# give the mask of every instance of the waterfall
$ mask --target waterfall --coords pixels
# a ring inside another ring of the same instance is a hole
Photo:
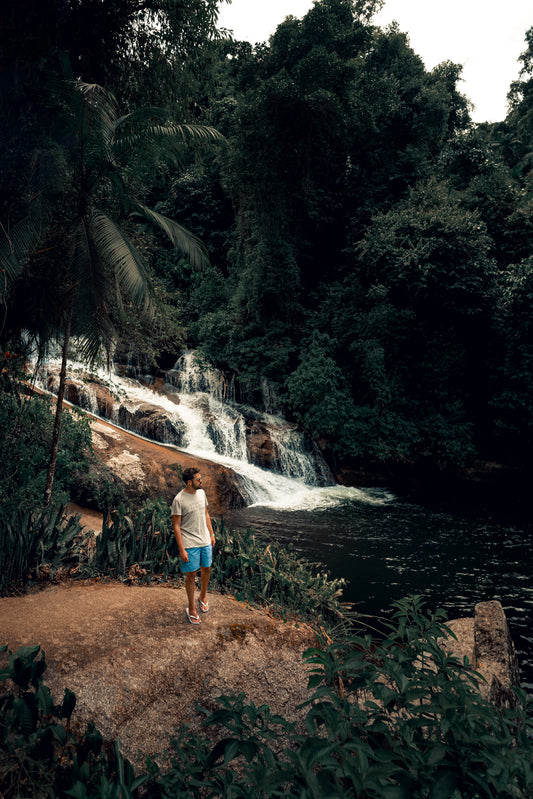
[[[275,464],[276,470],[283,474],[298,478],[302,477],[307,484],[314,485],[325,485],[332,482],[330,472],[315,444],[305,436],[303,432],[293,425],[279,424],[279,419],[269,415],[269,431],[277,453]]]
[[[229,398],[225,378],[217,369],[199,367],[194,351],[188,351],[178,359],[173,369],[167,373],[166,381],[180,393],[180,406],[203,408],[206,429],[217,454],[257,465],[262,453],[251,453],[250,441],[262,428],[264,436],[261,449],[268,449],[269,468],[283,475],[300,480],[311,486],[318,486],[333,482],[327,466],[318,450],[295,425],[287,422],[281,417],[262,413],[250,407],[239,405]],[[197,448],[194,441],[190,441],[190,446]]]
[[[326,507],[361,498],[364,492],[335,485],[318,449],[297,427],[278,416],[262,413],[250,407],[239,405],[229,398],[234,393],[217,370],[200,368],[192,352],[188,352],[178,358],[173,369],[168,371],[164,388],[159,391],[130,378],[111,373],[102,367],[91,371],[83,364],[70,362],[68,369],[77,403],[94,413],[147,437],[199,457],[217,462],[233,470],[240,491],[248,505],[268,505],[287,509]],[[41,386],[46,390],[57,390],[58,361],[51,359],[40,377]],[[145,422],[153,414],[155,435],[146,432]],[[106,392],[106,402],[102,403],[102,391]],[[170,439],[165,436],[170,428],[172,435]],[[94,382],[87,382],[88,373]],[[139,427],[130,427],[137,420]],[[367,501],[374,502],[370,494]]]
[[[178,358],[173,368],[166,373],[166,382],[175,387],[180,393],[189,394],[199,393],[206,394],[220,402],[233,401],[235,397],[233,380],[229,385],[221,372],[207,365],[201,366],[198,362],[194,351],[187,351]]]

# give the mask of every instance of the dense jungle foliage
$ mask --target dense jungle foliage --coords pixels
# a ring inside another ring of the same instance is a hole
[[[111,0],[105,3],[23,0],[4,12],[0,53],[0,258],[2,266],[0,341],[3,353],[23,355],[22,330],[41,343],[81,336],[89,355],[117,340],[150,373],[169,367],[183,346],[193,347],[236,382],[239,399],[260,405],[265,384],[285,414],[301,423],[320,443],[332,465],[397,472],[407,468],[434,475],[462,473],[480,459],[503,462],[515,476],[529,466],[533,429],[532,260],[533,28],[526,32],[521,74],[510,88],[508,116],[497,124],[472,124],[468,99],[461,94],[461,66],[447,61],[428,71],[398,26],[381,29],[371,21],[379,0],[317,0],[303,19],[285,18],[269,41],[255,47],[217,30],[217,0]]]
[[[80,415],[56,415],[46,402],[19,393],[28,351],[58,342],[65,356],[74,337],[90,359],[116,346],[153,374],[172,365],[181,348],[192,347],[236,382],[239,399],[260,405],[265,387],[287,416],[299,422],[319,441],[332,465],[394,473],[406,468],[437,476],[462,473],[482,458],[504,463],[511,477],[529,480],[533,426],[533,183],[533,28],[526,32],[521,74],[509,91],[509,114],[501,123],[474,125],[460,88],[461,66],[448,61],[428,71],[397,26],[381,30],[371,20],[381,0],[316,0],[304,18],[286,18],[269,41],[255,47],[216,29],[219,0],[20,0],[3,8],[0,33],[0,590],[63,573],[104,574],[123,580],[131,565],[171,577],[178,564],[167,541],[152,534],[169,507],[123,511],[111,485],[84,486],[118,512],[88,555],[75,519],[63,520],[58,506],[79,491],[91,452],[89,427]],[[77,739],[68,726],[76,698],[69,692],[56,704],[42,680],[46,665],[37,645],[3,657],[0,728],[0,793],[6,796],[241,796],[260,791],[262,796],[463,797],[531,796],[531,718],[527,697],[518,691],[515,706],[502,713],[479,699],[475,676],[437,647],[443,618],[426,616],[415,599],[402,601],[381,643],[359,633],[308,652],[316,701],[308,707],[304,734],[241,697],[223,697],[218,711],[206,714],[207,735],[178,730],[168,772],[149,762],[146,774],[135,775],[116,744],[110,753],[93,727]],[[224,533],[214,576],[217,586],[282,609],[338,617],[337,585],[283,550],[258,559],[251,535]]]

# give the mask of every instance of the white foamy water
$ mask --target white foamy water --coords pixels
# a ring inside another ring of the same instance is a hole
[[[198,367],[192,365],[192,358],[182,359],[177,362],[190,371],[180,377],[176,400],[126,377],[121,377],[102,368],[91,369],[91,373],[104,382],[116,399],[113,424],[120,428],[116,421],[119,405],[124,403],[132,410],[144,403],[159,407],[165,411],[171,419],[178,420],[185,426],[185,444],[181,447],[172,447],[188,454],[218,463],[234,471],[238,486],[248,506],[266,506],[281,510],[304,510],[325,509],[355,502],[376,505],[388,504],[395,497],[385,490],[356,488],[337,485],[317,486],[317,474],[312,458],[303,448],[303,437],[282,419],[271,415],[263,416],[280,450],[279,467],[294,470],[299,476],[295,477],[261,468],[248,461],[244,418],[238,408],[220,400],[219,383],[215,381],[217,388],[216,396],[196,389],[200,379]],[[71,362],[68,371],[69,377],[75,379],[89,370],[83,363]],[[93,413],[96,406],[89,396],[86,400],[86,408]],[[200,387],[208,387],[208,381],[204,380]],[[90,386],[84,386],[84,393],[90,392]],[[58,362],[48,361],[50,365],[59,366]]]

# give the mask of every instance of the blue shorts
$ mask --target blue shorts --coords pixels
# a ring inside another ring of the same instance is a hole
[[[201,547],[185,548],[189,558],[188,562],[180,561],[180,568],[183,573],[196,571],[201,567],[210,567],[212,563],[212,544]]]

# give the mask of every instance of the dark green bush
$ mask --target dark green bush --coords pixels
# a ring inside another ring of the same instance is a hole
[[[39,570],[46,566],[47,574],[50,578],[61,568],[79,563],[82,557],[81,540],[82,529],[78,517],[66,514],[63,506],[34,512],[20,508],[9,513],[5,512],[0,514],[0,595],[31,580],[39,578]]]
[[[0,795],[4,799],[20,799],[25,796],[34,799],[48,799],[74,797],[81,799],[112,797],[131,799],[136,788],[147,780],[146,776],[135,777],[130,763],[122,756],[118,742],[110,754],[105,753],[101,733],[91,723],[82,735],[76,736],[70,731],[69,722],[75,707],[76,696],[66,688],[61,704],[55,704],[49,689],[43,683],[42,677],[47,667],[44,654],[37,645],[23,647],[13,654],[4,646],[0,647],[1,664],[0,681],[6,683],[7,690],[0,695]]]
[[[84,568],[92,572],[125,579],[131,566],[136,565],[146,570],[145,582],[156,576],[174,577],[179,575],[179,555],[171,527],[170,507],[163,500],[151,501],[146,501],[138,510],[127,508],[122,504],[108,516],[104,516],[102,532],[95,539],[94,553]]]
[[[32,509],[39,505],[43,497],[49,458],[53,423],[53,406],[47,397],[21,397],[16,393],[4,391],[0,393],[0,448],[0,512],[9,514],[21,505],[26,509]],[[63,415],[60,443],[52,502],[57,505],[68,501],[80,474],[86,470],[88,463],[87,456],[91,447],[91,431],[86,417],[79,412],[67,410]]]
[[[314,621],[321,620],[328,624],[335,623],[345,617],[340,602],[345,579],[332,579],[323,564],[311,563],[298,556],[291,545],[285,546],[252,531],[228,530],[222,521],[217,532],[217,544],[211,573],[213,585],[221,590],[234,592],[238,599],[272,606],[279,612],[295,612],[302,617]]]
[[[101,462],[95,456],[89,458],[90,464],[87,472],[79,473],[76,483],[71,489],[71,500],[84,508],[96,510],[105,514],[125,501],[124,483],[115,475],[111,469]]]
[[[533,795],[533,723],[529,701],[524,692],[517,689],[515,707],[503,711],[481,698],[477,687],[481,678],[468,665],[445,653],[438,641],[447,631],[442,610],[426,616],[417,597],[396,602],[386,638],[378,643],[369,636],[352,635],[342,642],[310,649],[304,656],[313,669],[309,684],[315,691],[309,702],[303,730],[294,728],[281,718],[272,716],[267,706],[257,707],[241,696],[220,698],[220,708],[206,715],[204,726],[216,729],[217,744],[208,746],[204,737],[183,730],[176,741],[172,770],[159,778],[163,796],[255,797],[391,799],[525,799]]]

